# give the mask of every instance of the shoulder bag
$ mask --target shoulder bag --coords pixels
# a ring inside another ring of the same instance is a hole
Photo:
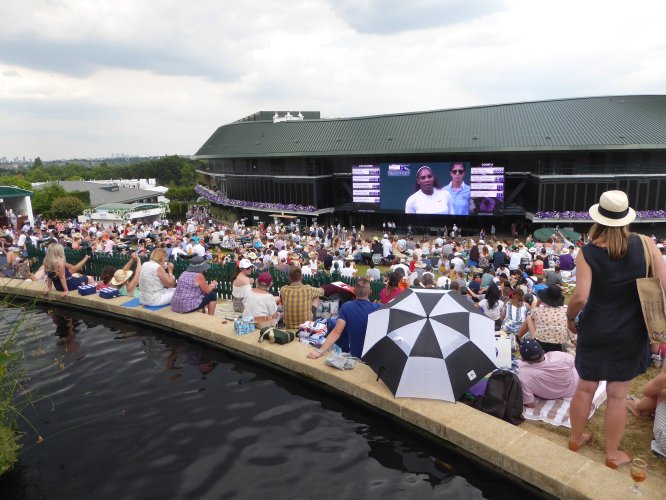
[[[639,235],[642,243],[646,262],[646,278],[637,278],[636,283],[644,318],[650,340],[653,343],[666,343],[666,302],[663,288],[659,278],[655,276],[653,257],[651,250],[652,240],[648,237],[643,235]]]

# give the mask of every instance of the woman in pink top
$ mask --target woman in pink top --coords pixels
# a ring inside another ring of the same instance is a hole
[[[385,305],[398,295],[402,291],[399,286],[401,280],[401,276],[397,273],[394,272],[389,275],[387,286],[381,290],[380,295],[380,302]]]

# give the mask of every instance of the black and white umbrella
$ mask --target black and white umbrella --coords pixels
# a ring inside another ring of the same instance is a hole
[[[468,389],[496,367],[496,350],[494,332],[494,322],[476,309],[473,304],[456,292],[437,289],[409,289],[399,295],[392,301],[369,315],[362,355],[362,359],[376,372],[396,397],[414,397],[455,401]]]

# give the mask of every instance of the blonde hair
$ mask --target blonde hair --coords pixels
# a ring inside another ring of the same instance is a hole
[[[154,262],[162,263],[166,261],[167,257],[166,250],[163,248],[159,247],[152,251],[150,258],[151,261],[156,261]]]
[[[43,264],[46,272],[58,272],[58,260],[60,259],[65,260],[64,248],[61,244],[53,243],[48,246],[45,258]]]
[[[589,232],[589,237],[592,241],[601,240],[605,242],[609,257],[613,260],[617,260],[621,259],[626,255],[627,251],[629,232],[627,226],[613,227],[595,223],[591,228]]]

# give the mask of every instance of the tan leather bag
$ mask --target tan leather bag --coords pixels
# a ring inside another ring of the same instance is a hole
[[[639,235],[642,241],[646,263],[646,277],[637,279],[636,282],[644,318],[650,340],[653,343],[666,343],[666,301],[663,288],[659,278],[655,276],[653,257],[650,247],[654,244],[650,238],[644,235]]]

